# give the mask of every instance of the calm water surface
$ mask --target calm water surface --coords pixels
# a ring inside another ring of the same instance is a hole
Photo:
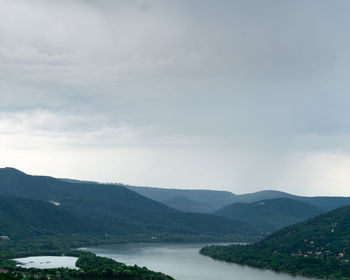
[[[261,270],[243,266],[212,260],[211,258],[200,255],[198,250],[207,244],[120,244],[116,245],[109,245],[81,249],[90,251],[100,256],[105,256],[130,265],[146,266],[149,269],[162,272],[171,276],[178,280],[258,280],[304,280],[309,278],[295,277],[285,274],[275,273],[271,271]]]

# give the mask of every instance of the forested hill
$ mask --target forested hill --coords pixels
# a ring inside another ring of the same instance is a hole
[[[350,279],[350,205],[316,217],[302,223],[285,228],[254,244],[245,246],[215,246],[203,248],[201,253],[217,259],[263,268],[315,277],[331,279]]]
[[[7,237],[11,239],[19,239],[28,237],[55,236],[62,234],[87,233],[96,232],[101,225],[99,225],[98,221],[88,218],[83,218],[69,211],[49,202],[28,199],[9,197],[0,197],[0,236]]]
[[[311,197],[298,196],[284,192],[272,190],[265,190],[253,193],[241,194],[237,195],[227,191],[205,190],[196,190],[174,189],[160,188],[144,187],[128,186],[124,186],[140,194],[156,201],[161,202],[173,208],[187,212],[208,213],[212,213],[225,206],[235,203],[252,203],[264,200],[282,198],[288,198],[310,204],[326,212],[344,206],[350,205],[350,197],[329,197],[325,196]]]
[[[324,211],[314,205],[293,199],[285,198],[276,198],[250,203],[234,203],[224,207],[214,212],[213,214],[220,216],[242,221],[251,224],[268,232],[272,232],[282,228],[305,220],[323,213]]]
[[[304,202],[312,205],[326,212],[344,206],[350,205],[350,197],[319,196],[313,197],[307,197],[295,195],[280,191],[272,190],[264,190],[253,193],[240,194],[238,195],[228,191],[208,190],[202,189],[196,190],[192,189],[177,189],[163,188],[145,187],[133,186],[115,183],[116,186],[123,186],[141,195],[162,203],[170,207],[184,212],[207,213],[212,213],[225,206],[235,203],[252,203],[264,200],[282,198],[287,198]],[[66,182],[75,183],[82,183],[97,184],[95,181],[85,181],[70,179],[60,179]]]
[[[223,206],[231,203],[236,201],[236,195],[232,193],[227,191],[205,190],[195,190],[177,189],[157,188],[147,187],[125,186],[129,189],[149,198],[163,203],[169,206],[182,211],[189,212],[206,213],[210,213],[219,208]]]
[[[12,168],[2,168],[0,172],[0,197],[13,197],[31,199],[54,203],[59,208],[68,213],[73,213],[78,220],[95,221],[95,226],[90,232],[106,235],[116,235],[121,237],[140,236],[183,236],[191,238],[218,239],[222,238],[243,239],[257,238],[257,231],[254,227],[244,223],[210,215],[183,213],[140,195],[122,186],[97,184],[77,183],[71,183],[50,177],[40,176],[31,176]]]

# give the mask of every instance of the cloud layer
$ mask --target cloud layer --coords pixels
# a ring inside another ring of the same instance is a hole
[[[336,194],[349,195],[350,176],[345,172],[350,166],[349,147],[349,106],[350,40],[348,34],[350,4],[348,0],[326,1],[239,0],[235,1],[186,0],[170,1],[157,0],[131,1],[94,0],[54,1],[42,0],[24,1],[0,0],[0,140],[1,166],[12,165],[30,173],[106,181],[119,181],[132,184],[160,186],[227,189],[238,193],[273,188],[301,194]]]

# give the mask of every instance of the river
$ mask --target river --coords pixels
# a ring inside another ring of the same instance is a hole
[[[109,245],[86,248],[83,249],[94,253],[100,256],[105,256],[130,265],[146,266],[149,269],[162,272],[171,276],[177,280],[245,280],[305,280],[310,278],[299,277],[295,277],[285,274],[277,273],[270,271],[257,269],[249,267],[217,261],[199,254],[199,249],[208,244],[157,244],[127,244]]]

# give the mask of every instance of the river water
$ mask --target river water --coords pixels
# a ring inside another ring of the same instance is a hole
[[[309,278],[295,277],[285,274],[276,273],[271,271],[263,270],[217,261],[199,254],[199,249],[208,244],[120,244],[116,245],[108,245],[81,249],[93,252],[100,256],[105,256],[130,265],[145,266],[152,270],[162,272],[171,276],[177,280],[245,280],[305,280]]]

